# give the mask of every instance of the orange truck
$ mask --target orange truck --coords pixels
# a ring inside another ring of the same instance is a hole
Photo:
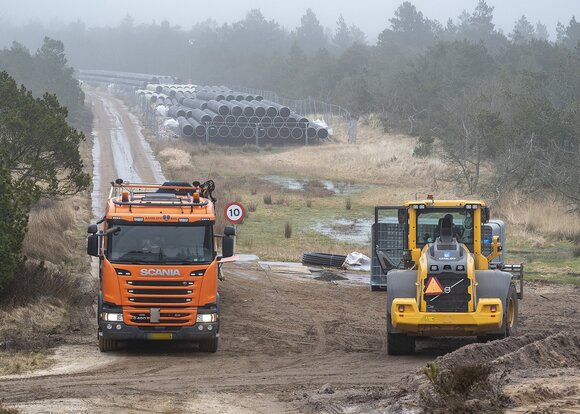
[[[214,181],[188,183],[170,182],[155,185],[127,183],[118,178],[111,186],[104,217],[88,227],[87,254],[99,258],[98,339],[100,351],[105,352],[117,349],[118,342],[126,340],[176,340],[197,342],[202,352],[216,352],[218,347],[220,320],[220,297],[218,291],[218,279],[221,264],[233,260],[235,228],[226,226],[223,236],[214,234],[215,214]],[[222,253],[217,253],[216,238],[222,238]]]

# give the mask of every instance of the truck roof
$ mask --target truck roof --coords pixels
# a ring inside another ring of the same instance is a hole
[[[423,205],[428,206],[431,208],[462,208],[468,205],[477,205],[481,207],[485,207],[485,202],[481,200],[458,199],[454,200],[425,199],[422,200],[405,201],[404,206]]]
[[[193,185],[186,183],[174,183],[170,182],[162,184],[145,184],[113,183],[106,207],[106,218],[134,222],[151,222],[166,223],[171,222],[182,223],[204,221],[215,221],[214,204],[210,195],[206,194],[203,187]]]

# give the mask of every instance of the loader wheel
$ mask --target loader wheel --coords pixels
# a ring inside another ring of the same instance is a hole
[[[393,329],[391,323],[391,319],[390,315],[387,315],[387,353],[390,355],[409,355],[415,353],[415,338],[405,334],[395,333],[390,333]]]
[[[99,336],[99,350],[102,352],[108,352],[113,351],[117,349],[117,340],[113,339],[104,338],[103,336]]]
[[[504,339],[515,334],[517,330],[518,320],[518,299],[516,290],[515,285],[511,284],[509,290],[508,295],[506,299],[506,306],[504,311],[502,328],[503,332],[500,334],[496,334],[488,335],[487,338],[489,340]]]
[[[213,337],[213,338],[201,341],[199,344],[199,348],[201,352],[210,353],[216,353],[218,348],[218,337]]]

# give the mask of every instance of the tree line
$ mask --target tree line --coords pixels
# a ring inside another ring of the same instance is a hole
[[[78,83],[72,76],[72,70],[67,64],[61,42],[46,38],[42,46],[34,56],[20,46],[0,51],[0,249],[0,290],[8,283],[23,265],[22,247],[31,208],[43,197],[51,198],[74,194],[88,187],[91,177],[83,171],[83,165],[79,152],[79,145],[85,136],[68,124],[69,110],[59,102],[59,98],[68,104],[73,111],[80,111],[83,96]],[[19,78],[18,83],[11,74]],[[47,93],[49,89],[56,93]],[[43,237],[50,238],[49,233]]]

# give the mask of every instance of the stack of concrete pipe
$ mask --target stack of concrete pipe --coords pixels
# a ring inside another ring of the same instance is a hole
[[[281,141],[291,139],[303,141],[310,141],[329,138],[328,129],[312,122],[283,105],[263,99],[262,96],[238,92],[222,86],[162,85],[148,85],[143,89],[138,90],[137,94],[148,103],[166,106],[168,115],[178,120],[180,132],[183,136],[228,142],[261,139]]]

